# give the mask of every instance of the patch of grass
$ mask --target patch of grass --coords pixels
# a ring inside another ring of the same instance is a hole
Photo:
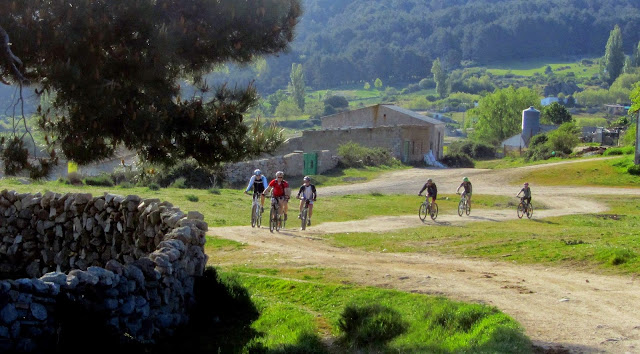
[[[633,165],[633,155],[624,155],[619,157],[611,159],[596,159],[586,160],[580,163],[550,166],[547,168],[527,171],[526,175],[513,181],[520,183],[526,180],[535,185],[560,185],[583,186],[600,186],[633,187],[640,186],[640,176],[634,175],[628,173],[628,168]]]
[[[293,281],[261,276],[238,275],[237,279],[251,291],[251,297],[261,311],[260,318],[251,325],[254,331],[265,334],[251,343],[271,351],[284,352],[290,345],[298,349],[302,343],[314,341],[303,338],[316,338],[320,333],[324,337],[337,337],[346,334],[339,323],[355,311],[364,321],[349,320],[347,328],[354,328],[357,336],[381,343],[398,334],[386,347],[376,346],[375,351],[392,352],[436,353],[463,352],[510,352],[530,352],[531,343],[524,335],[521,327],[508,316],[489,306],[454,302],[441,298],[368,287],[360,287]],[[348,347],[333,348],[339,352],[349,352]],[[406,324],[406,331],[399,331],[397,324]]]
[[[569,266],[586,270],[616,274],[627,274],[640,273],[640,241],[637,237],[637,230],[640,225],[640,197],[594,196],[593,198],[608,205],[610,209],[606,214],[585,214],[527,220],[515,220],[500,222],[483,222],[469,223],[463,226],[448,226],[408,228],[390,232],[356,232],[331,234],[323,236],[335,246],[356,248],[372,252],[406,252],[444,254],[528,264],[543,264],[547,266]]]

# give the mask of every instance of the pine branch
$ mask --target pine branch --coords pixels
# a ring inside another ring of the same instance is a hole
[[[11,49],[11,45],[8,33],[0,25],[0,62],[5,66],[7,71],[19,82],[24,84],[28,84],[28,81],[23,75],[18,68],[23,66],[22,61],[15,55],[13,53]],[[0,75],[0,81],[6,84],[10,84],[4,80],[3,75]]]

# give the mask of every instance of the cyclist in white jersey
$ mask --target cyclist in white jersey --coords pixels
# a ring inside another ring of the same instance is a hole
[[[303,185],[301,186],[297,195],[297,198],[301,200],[300,203],[300,212],[298,216],[299,220],[301,217],[302,211],[304,207],[305,200],[309,200],[308,213],[308,218],[307,225],[309,226],[311,225],[311,221],[313,206],[313,204],[317,197],[315,185],[311,184],[309,175],[303,178]]]

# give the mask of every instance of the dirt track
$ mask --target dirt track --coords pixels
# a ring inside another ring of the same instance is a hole
[[[380,217],[359,221],[317,224],[305,231],[288,229],[272,234],[266,228],[237,227],[211,228],[209,234],[247,243],[251,252],[258,257],[267,257],[294,267],[310,266],[339,269],[354,283],[443,296],[457,300],[490,304],[509,314],[523,325],[528,336],[539,346],[545,348],[562,348],[573,353],[640,353],[640,312],[636,309],[640,301],[640,286],[634,277],[605,276],[580,272],[566,268],[547,269],[539,266],[526,266],[507,263],[422,254],[392,253],[376,253],[333,247],[314,235],[338,232],[380,231],[423,225],[427,228],[445,224],[455,224],[467,222],[497,222],[517,217],[514,210],[475,210],[469,217],[461,218],[456,215],[440,215],[435,223],[431,221],[423,224],[416,216]],[[528,170],[549,166],[542,165],[506,170],[452,169],[415,169],[391,172],[373,181],[355,185],[319,189],[320,197],[331,195],[375,192],[416,194],[426,179],[430,177],[437,183],[440,193],[453,193],[464,175],[470,177],[474,184],[474,193],[514,196],[520,187],[507,184],[526,174]],[[530,228],[544,216],[606,211],[606,207],[582,196],[586,194],[640,194],[640,189],[616,188],[581,189],[566,187],[545,187],[532,185],[534,200],[542,198],[549,209],[535,211],[534,220],[522,222]]]

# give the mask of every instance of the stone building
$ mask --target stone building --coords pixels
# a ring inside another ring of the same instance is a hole
[[[290,139],[281,151],[292,151],[297,150],[307,152],[323,150],[329,150],[335,154],[339,145],[348,142],[354,142],[367,147],[380,147],[389,149],[393,156],[404,162],[412,162],[423,161],[426,154],[430,152],[438,159],[443,156],[443,145],[445,133],[445,124],[440,121],[394,105],[379,104],[377,105],[331,115],[322,118],[322,129],[302,131],[302,137]]]

